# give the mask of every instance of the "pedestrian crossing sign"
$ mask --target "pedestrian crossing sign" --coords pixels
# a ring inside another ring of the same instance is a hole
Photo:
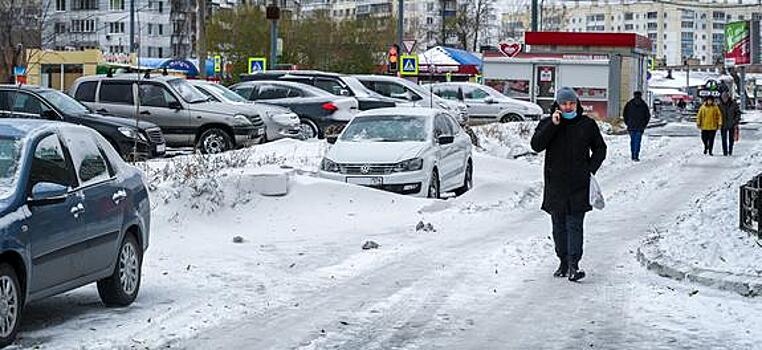
[[[248,60],[248,74],[261,73],[259,72],[263,73],[267,71],[266,70],[267,59],[263,57],[250,57]]]
[[[222,71],[222,59],[220,55],[215,55],[213,59],[214,63],[214,73],[221,73]]]
[[[401,75],[419,75],[418,56],[416,55],[402,55],[400,58],[401,67],[400,72]]]

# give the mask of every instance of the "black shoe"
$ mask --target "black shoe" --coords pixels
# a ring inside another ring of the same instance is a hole
[[[575,282],[580,280],[584,278],[586,276],[585,272],[579,269],[577,265],[578,264],[571,264],[569,268],[569,270],[568,277],[569,281]]]
[[[705,155],[708,154],[708,149],[704,149],[704,153]]]
[[[635,158],[634,161],[636,162],[640,162],[640,159],[639,158]]]
[[[566,262],[561,262],[558,268],[554,273],[553,276],[556,277],[566,277],[569,269],[568,270],[568,266]]]

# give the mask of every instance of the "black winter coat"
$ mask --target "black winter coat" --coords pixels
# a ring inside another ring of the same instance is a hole
[[[719,107],[723,118],[722,129],[726,129],[726,130],[735,128],[739,124],[741,117],[741,112],[739,106],[734,100],[730,99],[727,103],[720,100]]]
[[[590,175],[597,172],[605,158],[607,148],[596,122],[578,111],[577,117],[571,120],[562,119],[558,127],[552,123],[551,118],[546,118],[540,121],[531,140],[531,145],[534,151],[539,152],[545,151],[544,180],[544,197],[542,205],[543,210],[552,214],[565,214],[586,212],[592,210],[589,200]]]
[[[624,117],[624,121],[628,128],[628,130],[639,131],[645,130],[651,118],[649,107],[641,98],[632,98],[625,106],[623,113]]]

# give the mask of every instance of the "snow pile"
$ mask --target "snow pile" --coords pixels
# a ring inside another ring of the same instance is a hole
[[[537,125],[537,122],[517,122],[515,123],[494,123],[483,126],[475,127],[474,131],[478,138],[483,152],[495,157],[511,159],[534,154],[529,143]]]
[[[661,229],[655,227],[646,241],[646,247],[658,250],[656,255],[686,264],[697,270],[728,272],[737,275],[744,275],[762,278],[762,241],[739,229],[738,207],[739,187],[756,175],[762,172],[762,147],[758,146],[752,154],[733,160],[733,166],[739,168],[720,184],[697,197],[690,210],[680,215],[673,226]]]

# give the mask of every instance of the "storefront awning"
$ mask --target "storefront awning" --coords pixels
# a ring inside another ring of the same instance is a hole
[[[482,63],[482,59],[467,51],[448,47],[436,46],[419,55],[419,62],[420,70],[428,72],[430,66],[434,66],[435,72],[440,73],[447,72],[467,74],[479,74]]]

